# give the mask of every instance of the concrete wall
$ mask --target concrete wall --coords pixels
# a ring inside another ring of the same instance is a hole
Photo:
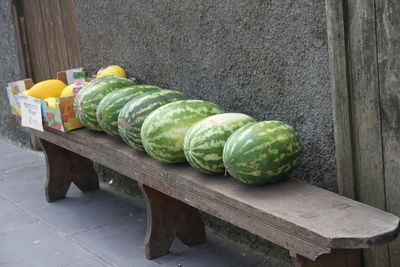
[[[115,1],[75,0],[84,67],[91,73],[95,73],[100,66],[114,64],[122,65],[131,76],[138,78],[141,82],[181,91],[193,98],[208,100],[219,104],[228,112],[244,112],[260,120],[282,120],[296,127],[303,139],[305,154],[302,166],[292,173],[293,177],[313,183],[331,190],[337,191],[336,179],[333,130],[324,1],[311,0],[234,1],[204,0],[200,1],[146,0]],[[207,225],[232,239],[245,243],[275,258],[288,258],[286,252],[252,235],[209,216],[204,216]],[[112,180],[117,187],[129,194],[135,194],[137,190],[130,180],[98,166],[99,174],[106,181]]]
[[[310,0],[238,1],[216,1],[212,0],[194,1],[169,1],[146,0],[114,1],[76,0],[77,19],[83,55],[84,65],[90,73],[95,73],[100,65],[119,64],[126,68],[130,75],[138,78],[141,82],[181,91],[193,98],[208,100],[219,104],[228,112],[242,112],[253,116],[259,120],[282,120],[296,127],[303,139],[305,151],[303,164],[292,176],[332,190],[336,190],[333,130],[324,1]]]
[[[15,116],[11,115],[6,89],[8,82],[19,80],[23,78],[19,64],[16,41],[15,31],[11,9],[11,0],[2,0],[0,3],[0,79],[0,138],[7,139],[20,144],[25,145],[29,144],[29,139],[27,135],[22,132],[19,126],[20,122]]]

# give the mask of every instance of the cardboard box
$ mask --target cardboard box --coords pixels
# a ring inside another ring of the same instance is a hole
[[[9,100],[12,115],[13,114],[19,116],[21,116],[21,114],[19,102],[19,94],[26,90],[30,89],[34,84],[32,80],[33,79],[24,79],[26,80],[17,81],[9,83],[8,84],[7,89],[7,93]]]
[[[43,125],[46,125],[57,130],[64,132],[84,127],[77,119],[75,115],[73,106],[74,102],[74,96],[66,96],[64,97],[55,98],[55,102],[48,103],[41,99],[42,121]],[[11,113],[21,117],[19,101],[19,94],[26,90],[30,89],[34,84],[31,78],[20,81],[12,82],[8,84],[7,91],[11,108]],[[68,85],[78,82],[84,82],[86,75],[82,68],[77,68],[71,70],[63,71],[57,73],[57,78]],[[78,91],[84,84],[76,87],[75,91]]]

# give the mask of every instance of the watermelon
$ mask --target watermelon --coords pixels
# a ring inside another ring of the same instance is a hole
[[[184,149],[185,157],[192,167],[206,173],[223,173],[225,169],[222,159],[222,154],[225,142],[234,131],[255,120],[251,117],[247,115],[239,113],[225,113],[208,117],[192,125],[185,136],[184,143]]]
[[[129,145],[139,150],[145,151],[141,139],[141,128],[144,121],[151,112],[165,104],[175,101],[187,99],[185,95],[177,91],[171,90],[163,90],[161,91],[153,91],[136,97],[132,99],[124,106],[119,115],[118,120],[118,132],[122,139]]]
[[[86,127],[93,130],[98,131],[103,131],[97,121],[96,114],[97,107],[102,98],[111,92],[116,90],[135,85],[134,81],[124,78],[116,76],[107,76],[99,78],[93,80],[86,85],[75,95],[74,104],[74,109],[77,119]]]
[[[260,184],[273,183],[282,179],[284,175],[300,164],[302,153],[302,145],[299,135],[291,126],[279,121],[265,121],[256,123],[250,123],[234,132],[228,139],[224,147],[223,154],[223,161],[227,171],[233,177],[247,184]]]
[[[183,149],[183,143],[186,132],[195,122],[212,115],[223,113],[223,110],[215,104],[210,102],[199,100],[180,100],[162,106],[154,111],[147,117],[143,123],[141,131],[141,138],[145,149],[148,154],[159,161],[169,163],[176,163],[186,161]]]
[[[151,91],[158,91],[162,90],[158,87],[150,85],[136,85],[134,86],[128,87],[118,90],[112,92],[105,96],[100,102],[97,108],[96,114],[97,120],[99,124],[103,131],[112,136],[118,136],[118,118],[120,111],[125,105],[128,102],[135,97]]]

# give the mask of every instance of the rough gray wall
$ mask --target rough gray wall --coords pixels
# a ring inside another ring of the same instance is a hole
[[[244,112],[260,120],[282,120],[296,127],[303,139],[305,154],[302,166],[293,173],[293,177],[336,191],[333,126],[332,118],[324,1],[311,0],[299,0],[243,1],[231,0],[173,1],[141,0],[119,1],[75,0],[84,67],[91,73],[95,73],[101,65],[116,64],[123,66],[131,76],[138,78],[141,82],[181,91],[193,98],[208,100],[219,104],[228,112]],[[271,257],[288,260],[287,252],[257,237],[210,216],[203,216],[208,226],[231,239],[247,244]],[[106,180],[113,179],[116,187],[129,194],[135,194],[137,190],[130,180],[100,167],[99,174]]]
[[[90,73],[94,73],[101,65],[114,64],[123,65],[130,75],[138,78],[141,82],[181,91],[193,98],[208,100],[219,104],[228,112],[242,112],[253,116],[259,120],[282,120],[296,127],[302,136],[305,150],[303,164],[292,176],[335,191],[336,186],[333,127],[332,118],[324,1],[311,0],[231,1],[212,0],[194,1],[168,1],[146,0],[115,1],[76,0],[77,19],[83,53],[84,65]]]
[[[15,35],[15,30],[11,10],[11,0],[1,0],[0,3],[0,78],[0,138],[4,138],[25,145],[29,144],[29,137],[20,130],[20,121],[15,116],[11,115],[6,89],[8,83],[14,81],[22,79],[21,70],[19,64]]]

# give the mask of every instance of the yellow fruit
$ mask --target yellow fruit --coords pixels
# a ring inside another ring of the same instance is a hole
[[[38,98],[43,100],[50,97],[60,97],[62,91],[67,85],[63,82],[59,80],[53,79],[51,80],[47,80],[40,82],[36,84],[28,90],[23,92],[25,94],[33,97]]]
[[[75,83],[71,84],[64,88],[61,93],[61,97],[68,96],[72,96],[74,95],[73,91],[74,91],[75,86],[80,86],[83,84],[81,83]],[[82,83],[85,85],[88,83],[86,82]]]
[[[43,99],[46,101],[47,105],[51,107],[56,108],[56,107],[59,102],[57,98],[53,97],[48,97],[50,98]]]
[[[97,78],[107,76],[113,75],[123,77],[127,77],[125,70],[119,66],[115,65],[111,65],[113,66],[108,66],[105,68],[101,68],[97,73]]]

